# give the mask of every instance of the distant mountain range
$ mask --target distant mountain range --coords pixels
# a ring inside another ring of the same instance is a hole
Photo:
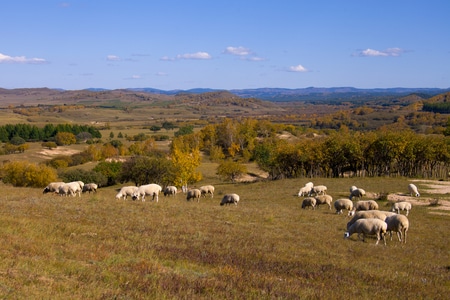
[[[363,100],[372,100],[381,97],[400,97],[412,94],[418,94],[423,98],[429,98],[442,93],[449,92],[450,88],[446,89],[434,88],[387,88],[361,89],[350,87],[337,87],[325,88],[310,87],[306,88],[291,89],[283,88],[268,88],[246,89],[239,89],[225,90],[242,98],[257,98],[262,100],[275,101],[317,101],[324,100],[333,101],[340,100],[342,101],[346,99],[354,101]],[[219,91],[221,90],[202,88],[183,90],[162,90],[151,88],[129,88],[128,91],[143,92],[168,95],[173,95],[185,93],[192,94],[199,94],[209,92]]]

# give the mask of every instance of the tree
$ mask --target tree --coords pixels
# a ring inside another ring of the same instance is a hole
[[[193,132],[194,126],[192,125],[185,125],[187,126],[180,127],[178,131],[174,133],[175,137],[192,134],[194,131]]]
[[[102,161],[104,162],[100,162],[93,168],[93,172],[94,171],[101,174],[106,177],[106,185],[109,186],[116,184],[119,180],[122,168],[123,163],[122,162],[118,162],[112,161],[113,162],[108,162]]]
[[[162,158],[142,156],[135,156],[123,164],[120,176],[120,182],[126,182],[131,181],[138,185],[153,183],[156,183],[162,185],[173,184],[175,177],[175,170],[172,162],[166,158]]]
[[[163,128],[168,131],[168,130],[172,130],[176,127],[175,126],[172,122],[164,121],[162,124],[162,128]]]
[[[47,142],[43,142],[41,145],[42,147],[47,148],[51,150],[55,148],[57,148],[57,144],[55,142],[49,141]]]
[[[244,165],[237,162],[233,161],[230,159],[228,159],[219,164],[218,168],[217,169],[217,174],[225,180],[228,181],[228,180],[234,182],[240,176],[247,173],[247,167]]]
[[[156,125],[154,125],[150,127],[150,130],[154,132],[160,131],[161,129],[161,127]]]
[[[74,134],[69,132],[58,132],[55,137],[55,140],[58,145],[68,145],[75,144],[76,142],[76,138]]]
[[[202,176],[196,169],[200,164],[201,160],[199,147],[191,148],[184,138],[181,136],[173,140],[171,147],[171,158],[175,168],[176,172],[175,183],[185,186],[198,181],[201,180]]]
[[[56,181],[57,177],[56,171],[52,168],[44,165],[39,165],[31,163],[24,161],[17,161],[4,164],[0,170],[2,175],[2,182],[12,184],[13,186],[24,187],[45,187],[48,183],[52,181]]]

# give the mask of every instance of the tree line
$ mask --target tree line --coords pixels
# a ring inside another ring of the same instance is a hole
[[[67,132],[76,135],[86,132],[90,134],[94,138],[102,138],[101,134],[99,130],[93,126],[72,124],[47,124],[43,127],[39,127],[35,125],[25,124],[7,124],[0,127],[0,141],[4,143],[9,143],[13,139],[18,137],[26,141],[44,141],[53,140],[58,133],[63,132]]]

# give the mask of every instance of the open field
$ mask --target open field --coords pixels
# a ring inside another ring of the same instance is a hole
[[[187,202],[181,193],[173,198],[160,197],[159,202],[118,201],[114,199],[116,187],[100,189],[96,195],[85,194],[78,198],[43,195],[41,189],[19,188],[1,185],[0,208],[0,298],[5,299],[189,299],[374,299],[391,298],[414,299],[446,299],[450,286],[450,266],[448,225],[450,212],[429,206],[430,199],[449,200],[449,195],[445,189],[441,194],[426,185],[431,183],[415,182],[422,194],[418,201],[424,205],[414,205],[409,217],[411,224],[407,244],[401,244],[395,239],[377,247],[372,237],[361,243],[355,235],[347,240],[342,239],[348,218],[322,207],[315,211],[301,209],[301,199],[295,196],[299,187],[309,180],[302,179],[236,184],[221,183],[210,173],[206,179],[217,187],[214,198],[201,198],[200,202]],[[403,178],[346,178],[342,179],[314,179],[315,184],[326,184],[333,198],[347,197],[349,185],[357,184],[371,193],[387,193],[405,196],[408,180]],[[242,198],[238,206],[219,207],[221,195],[236,191]],[[389,210],[388,201],[379,201],[380,209]]]

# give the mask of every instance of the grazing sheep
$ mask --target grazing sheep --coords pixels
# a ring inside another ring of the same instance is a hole
[[[79,185],[81,189],[82,190],[85,184],[83,181],[76,181]]]
[[[199,188],[201,192],[201,196],[202,194],[205,198],[206,196],[206,194],[211,194],[211,198],[213,198],[215,188],[213,187],[215,186],[209,185],[205,185],[207,186],[202,186]]]
[[[349,211],[348,212],[352,211],[353,207],[353,203],[351,200],[347,199],[339,199],[334,202],[334,206],[337,214],[341,214],[344,212],[341,210],[345,209]]]
[[[325,195],[327,190],[327,187],[323,185],[319,185],[317,186],[313,186],[311,191],[310,194],[311,196],[312,194],[319,195]]]
[[[409,214],[409,212],[412,208],[412,204],[409,202],[403,201],[401,202],[397,202],[392,205],[392,211],[397,213],[400,214],[400,210],[406,210],[406,216],[410,215]]]
[[[409,221],[407,217],[403,215],[395,214],[395,215],[387,217],[385,221],[387,224],[387,230],[390,234],[391,239],[392,241],[392,231],[397,232],[397,236],[400,242],[406,243],[406,238],[407,232],[409,228]]]
[[[413,194],[416,197],[420,197],[420,196],[417,186],[413,184],[409,184],[408,186],[408,190],[412,198]]]
[[[116,200],[123,198],[125,201],[127,198],[127,196],[133,197],[133,195],[136,191],[137,193],[138,187],[136,186],[124,186],[126,187],[122,187],[118,192],[115,198],[118,199]]]
[[[361,211],[357,211],[352,218],[347,224],[347,229],[358,220],[361,219],[365,219],[372,218],[379,219],[383,221],[385,221],[386,218],[390,216],[395,215],[395,213],[386,211],[374,210],[363,211],[365,210]]]
[[[313,189],[309,186],[305,186],[301,188],[300,189],[298,193],[299,198],[300,197],[309,195],[311,193],[311,189]]]
[[[377,239],[376,246],[380,239],[383,239],[385,246],[386,244],[385,235],[387,231],[387,226],[386,222],[382,221],[383,220],[372,218],[367,219],[360,219],[358,220],[348,228],[347,232],[344,233],[344,238],[349,238],[353,233],[357,233],[360,240],[362,234],[362,241],[364,242],[366,235],[376,235]]]
[[[305,198],[302,203],[302,209],[306,209],[305,208],[310,206],[314,210],[315,210],[316,204],[316,199],[312,197],[307,197],[309,198]]]
[[[189,199],[197,199],[197,202],[199,202],[199,199],[201,195],[201,191],[198,189],[191,189],[187,191],[187,195],[186,200],[189,201],[191,200]]]
[[[164,196],[170,195],[175,196],[177,193],[177,187],[173,186],[167,186],[164,190]]]
[[[326,204],[328,205],[330,210],[331,210],[331,204],[333,199],[332,198],[330,195],[319,195],[313,198],[317,199],[316,200],[316,204],[318,208],[319,205]]]
[[[132,198],[134,200],[138,199],[137,200],[141,197],[142,202],[145,202],[145,196],[147,195],[152,196],[152,200],[156,200],[157,203],[159,199],[159,194],[161,193],[162,189],[161,185],[151,183],[153,184],[142,185],[138,187],[137,191],[134,192]]]
[[[51,182],[44,188],[43,193],[44,194],[51,192],[54,193],[59,193],[59,187],[65,184],[65,182]]]
[[[357,201],[354,207],[354,211],[369,210],[378,210],[379,208],[379,207],[376,201],[372,200],[367,200],[363,201]]]
[[[83,186],[82,191],[83,193],[87,192],[92,193],[90,192],[96,193],[97,189],[98,189],[98,185],[94,183],[88,183]]]
[[[58,193],[62,196],[69,196],[67,195],[75,196],[77,193],[80,198],[81,196],[82,188],[78,182],[69,182],[71,183],[66,183],[63,185],[59,187]]]
[[[353,189],[350,194],[349,199],[352,200],[353,200],[354,197],[358,197],[360,200],[363,196],[367,195],[366,194],[365,190],[360,188],[355,188],[357,189]]]
[[[240,199],[239,195],[235,194],[226,194],[222,199],[220,204],[221,206],[235,203],[233,204],[237,205]]]
[[[358,189],[357,188],[356,186],[351,186],[350,189],[350,193],[354,190]]]

